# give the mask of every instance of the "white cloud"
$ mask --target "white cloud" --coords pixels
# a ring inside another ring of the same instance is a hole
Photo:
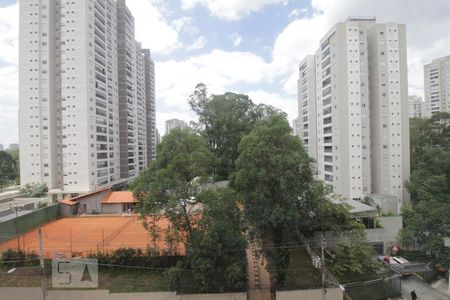
[[[18,71],[17,67],[18,63],[18,16],[19,12],[17,3],[0,9],[0,65],[4,65],[0,69],[0,121],[1,123],[0,142],[4,145],[18,142]]]
[[[253,102],[258,104],[262,103],[264,104],[273,106],[280,109],[284,112],[288,114],[290,118],[294,118],[297,114],[297,103],[296,96],[288,96],[282,95],[278,93],[272,93],[262,90],[257,90],[253,91],[249,91],[245,93],[251,98]]]
[[[0,128],[3,128],[0,132],[0,143],[4,144],[17,143],[18,139],[18,72],[17,65],[11,65],[1,68],[0,69]]]
[[[0,61],[10,64],[17,64],[18,60],[18,36],[19,26],[18,22],[19,16],[19,4],[8,6],[0,9],[0,49],[1,53],[0,57]]]
[[[203,36],[199,36],[194,42],[194,43],[186,47],[186,50],[190,51],[193,50],[198,50],[204,48],[207,43],[207,39]]]
[[[227,20],[238,20],[250,14],[250,13],[258,11],[262,9],[266,6],[281,3],[286,3],[286,0],[181,0],[183,9],[191,9],[198,5],[202,5],[207,7],[211,14],[219,18]]]
[[[234,47],[238,47],[241,43],[243,39],[243,37],[237,33],[233,33],[230,37],[230,38],[232,42]]]
[[[196,36],[199,32],[199,29],[192,24],[192,18],[188,17],[182,17],[172,21],[171,24],[178,33],[187,33],[192,36]]]
[[[222,93],[236,84],[255,84],[261,82],[264,78],[267,69],[267,65],[261,57],[248,52],[228,52],[216,49],[206,54],[198,55],[182,61],[170,60],[156,63],[157,76],[156,79],[156,94],[159,101],[164,103],[167,107],[174,109],[177,108],[187,107],[187,98],[192,92],[197,83],[202,82],[207,85],[209,91],[215,94]]]
[[[132,1],[127,1],[127,5],[135,19],[135,24],[136,32],[135,30],[136,39],[141,42],[143,48],[150,48],[153,53],[166,54],[177,48],[181,47],[181,43],[179,39],[177,28],[167,22],[159,9],[157,8],[156,3],[145,0],[134,0]]]

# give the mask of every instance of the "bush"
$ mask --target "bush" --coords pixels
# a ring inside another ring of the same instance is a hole
[[[40,209],[48,206],[48,203],[47,202],[43,202],[39,201],[37,204],[37,209]]]
[[[29,266],[35,266],[39,265],[39,262],[38,257],[34,252],[28,253],[25,252],[21,250],[7,249],[1,253],[1,258],[0,260],[1,264],[7,268],[11,268]]]
[[[40,184],[36,183],[30,183],[28,184],[27,184],[23,187],[20,190],[21,193],[27,195],[25,196],[30,197],[37,198],[46,196],[48,191],[48,188],[45,183]]]
[[[172,256],[160,255],[159,251],[151,248],[148,248],[145,252],[140,249],[128,248],[120,248],[114,251],[105,253],[102,252],[90,253],[89,252],[88,257],[98,259],[98,264],[107,264],[129,266],[140,266],[156,268],[167,268],[172,267],[176,265],[178,261],[182,260],[183,258],[179,256]]]

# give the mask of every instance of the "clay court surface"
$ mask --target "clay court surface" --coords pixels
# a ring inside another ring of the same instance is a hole
[[[164,238],[154,239],[142,225],[142,220],[137,218],[137,216],[88,216],[82,217],[65,218],[51,222],[42,226],[43,238],[43,250],[45,258],[81,256],[85,256],[90,252],[107,252],[124,247],[139,248],[145,251],[149,247],[156,248],[160,250],[168,250]],[[35,229],[19,237],[20,249],[29,252],[33,251],[37,254],[39,253],[38,230]],[[10,248],[17,249],[18,243],[16,237],[0,244],[0,252]],[[165,220],[158,220],[157,224],[161,234],[167,227],[169,223]],[[176,249],[179,254],[185,253],[183,248],[180,244]]]

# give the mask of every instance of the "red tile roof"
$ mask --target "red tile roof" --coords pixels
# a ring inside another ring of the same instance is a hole
[[[106,195],[102,200],[101,203],[104,204],[115,204],[130,203],[132,204],[137,202],[134,197],[132,192],[130,191],[114,191],[116,192],[111,192]]]
[[[69,205],[71,206],[77,204],[77,202],[70,200],[72,199],[65,198],[67,199],[60,200],[59,203]]]

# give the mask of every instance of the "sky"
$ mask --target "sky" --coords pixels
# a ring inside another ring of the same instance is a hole
[[[197,119],[186,102],[198,82],[204,82],[211,94],[220,94],[228,91],[248,94],[255,103],[270,104],[286,112],[292,121],[297,115],[297,90],[298,64],[307,54],[313,54],[318,47],[320,38],[336,23],[344,20],[349,16],[375,16],[378,22],[390,22],[407,24],[409,94],[423,96],[423,65],[435,58],[450,54],[450,19],[448,15],[450,8],[450,0],[425,1],[421,0],[127,0],[127,4],[135,18],[136,38],[144,48],[150,48],[156,64],[156,84],[157,126],[160,133],[164,135],[164,123],[166,119],[177,118],[188,121]],[[0,0],[0,144],[5,145],[18,142],[18,4],[16,0]]]

